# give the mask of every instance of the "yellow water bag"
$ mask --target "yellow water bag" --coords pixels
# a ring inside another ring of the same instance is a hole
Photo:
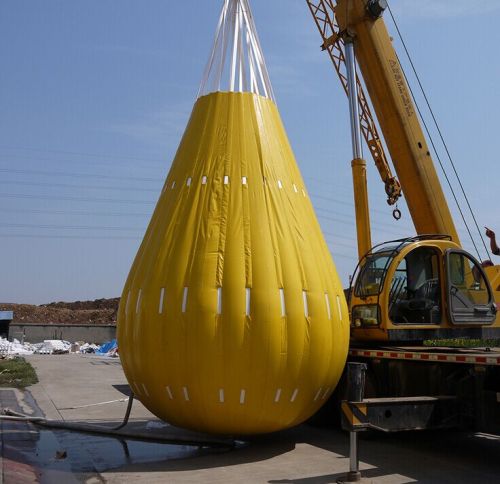
[[[118,315],[118,343],[123,369],[134,393],[151,412],[169,423],[194,430],[220,434],[254,434],[274,431],[298,424],[313,414],[332,393],[341,375],[347,355],[349,332],[348,313],[341,284],[293,155],[276,106],[272,100],[253,93],[217,92],[200,97],[196,103],[149,225],[124,287]]]

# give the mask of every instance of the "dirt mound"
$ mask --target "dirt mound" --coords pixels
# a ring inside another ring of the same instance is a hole
[[[111,299],[98,299],[94,301],[56,302],[40,305],[13,304],[7,303],[0,303],[0,310],[14,311],[14,323],[75,324],[116,324],[117,313],[119,302],[119,298],[113,298]]]
[[[48,304],[44,304],[39,307],[42,307],[63,309],[78,310],[83,310],[110,309],[117,310],[118,308],[120,298],[114,298],[110,299],[98,299],[91,301],[60,302],[53,302]]]

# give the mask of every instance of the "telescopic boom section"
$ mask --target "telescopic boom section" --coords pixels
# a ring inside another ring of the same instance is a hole
[[[451,236],[453,241],[459,244],[459,238],[433,162],[400,64],[384,22],[381,16],[386,5],[385,0],[338,0],[335,9],[336,20],[340,32],[354,38],[355,54],[364,81],[405,196],[417,234],[446,234]]]

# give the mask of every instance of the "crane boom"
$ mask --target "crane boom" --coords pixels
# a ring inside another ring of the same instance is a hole
[[[399,179],[404,190],[405,196],[417,234],[448,234],[455,243],[460,244],[458,235],[431,156],[400,64],[384,22],[381,18],[384,2],[380,0],[338,0],[334,9],[335,17],[340,33],[354,38],[356,56],[362,75]]]

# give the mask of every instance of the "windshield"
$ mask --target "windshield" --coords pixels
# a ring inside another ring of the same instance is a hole
[[[358,297],[362,297],[378,295],[380,292],[384,282],[386,271],[395,253],[396,252],[389,252],[377,253],[368,257],[361,269],[355,285],[355,295]]]

